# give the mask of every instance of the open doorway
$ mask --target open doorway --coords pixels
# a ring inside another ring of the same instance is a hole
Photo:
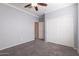
[[[44,30],[44,22],[35,22],[34,25],[35,29],[34,27],[35,36],[35,40],[41,39],[39,40],[45,40],[44,37],[44,33],[45,35]]]
[[[34,27],[35,36],[35,40],[39,39],[39,22],[34,22],[34,25],[35,29]]]

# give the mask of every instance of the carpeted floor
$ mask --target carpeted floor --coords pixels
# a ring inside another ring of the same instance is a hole
[[[55,43],[45,42],[41,40],[36,40],[26,43],[18,45],[17,46],[6,49],[5,49],[1,51],[0,50],[0,55],[3,56],[78,56],[78,55],[77,51],[70,47],[65,46],[56,44]]]

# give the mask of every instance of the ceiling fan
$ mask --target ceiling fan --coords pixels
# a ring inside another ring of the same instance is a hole
[[[29,4],[24,6],[24,8],[30,7],[28,8],[30,8],[34,7],[37,12],[38,10],[38,6],[47,6],[47,4],[45,3],[29,3]]]

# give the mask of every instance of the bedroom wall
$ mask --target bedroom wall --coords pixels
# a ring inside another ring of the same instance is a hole
[[[3,4],[0,4],[0,50],[3,49],[14,46],[20,44],[34,40],[34,25],[33,27],[35,21],[36,23],[38,20],[39,19],[35,17],[30,15],[18,10]]]
[[[76,12],[77,14],[76,8],[76,4],[73,4],[75,5],[65,7],[58,10],[56,10],[46,14],[45,17],[45,38],[47,42],[53,42],[54,43],[63,45],[75,48],[78,43],[77,44],[77,39],[76,36],[78,35],[75,36],[76,33],[77,35],[76,31],[77,27],[76,29],[77,25],[76,24],[77,19],[76,15],[77,16]]]

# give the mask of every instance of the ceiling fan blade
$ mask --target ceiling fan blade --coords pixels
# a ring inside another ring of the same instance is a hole
[[[38,11],[38,7],[36,6],[35,5],[35,10]]]
[[[47,6],[47,4],[45,3],[36,3],[39,5],[43,6]]]
[[[24,6],[25,8],[31,6],[31,4],[27,4],[29,5]]]

